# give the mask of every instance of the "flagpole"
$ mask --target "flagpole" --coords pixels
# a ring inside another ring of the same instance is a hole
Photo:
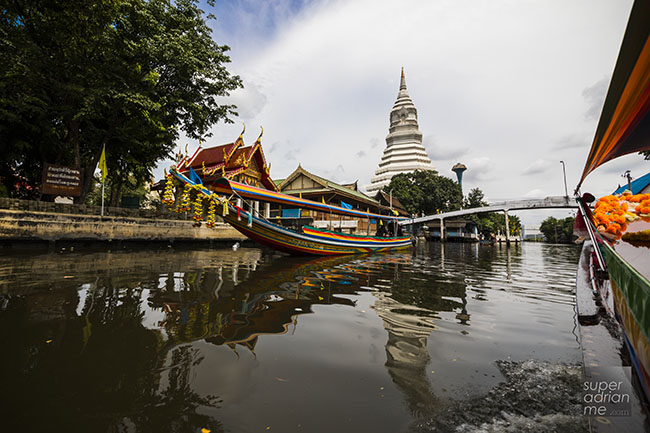
[[[102,155],[103,160],[104,158],[103,164],[100,164],[100,168],[102,172],[102,192],[101,211],[101,215],[103,218],[104,214],[104,206],[105,184],[105,179],[106,175],[105,170],[105,143],[103,146]]]
[[[103,180],[102,185],[102,194],[101,211],[101,215],[103,218],[104,214],[104,195],[105,183]]]

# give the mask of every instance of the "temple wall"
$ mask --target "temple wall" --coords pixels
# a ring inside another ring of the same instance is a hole
[[[109,216],[104,216],[32,211],[4,209],[0,209],[0,241],[32,240],[41,241],[160,241],[164,242],[203,241],[239,241],[246,238],[227,224],[221,223],[214,229],[207,228],[204,224],[199,227],[195,227],[193,220],[178,220]]]

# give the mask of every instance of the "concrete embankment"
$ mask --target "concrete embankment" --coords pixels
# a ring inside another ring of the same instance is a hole
[[[0,242],[43,241],[53,242],[64,241],[136,241],[159,242],[215,242],[242,241],[246,238],[227,224],[221,223],[214,229],[207,228],[204,224],[198,227],[190,220],[180,220],[111,216],[86,215],[18,210],[0,209]]]

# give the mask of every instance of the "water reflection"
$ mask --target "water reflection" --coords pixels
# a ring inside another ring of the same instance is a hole
[[[203,367],[216,371],[227,366],[206,347],[225,347],[250,377],[260,362],[270,363],[269,357],[258,360],[259,341],[272,336],[300,334],[300,316],[316,313],[329,320],[330,332],[355,319],[352,312],[359,313],[358,302],[369,302],[384,332],[385,361],[383,366],[412,419],[441,409],[445,379],[433,380],[429,370],[438,368],[451,329],[459,329],[451,341],[461,345],[466,343],[457,336],[483,335],[490,328],[474,320],[476,309],[501,290],[536,299],[549,296],[545,288],[533,284],[533,290],[526,284],[540,279],[517,271],[529,265],[542,270],[556,266],[562,253],[544,250],[528,264],[520,249],[483,248],[477,245],[442,247],[427,245],[415,253],[310,259],[265,255],[258,249],[59,254],[0,258],[0,341],[5,353],[0,359],[0,375],[4,390],[1,403],[5,425],[39,430],[98,431],[200,431],[203,427],[215,432],[237,429],[232,423],[239,413],[226,387],[205,390],[194,380]],[[378,431],[392,431],[375,407],[359,423]],[[313,355],[324,359],[329,356],[327,342],[300,342],[295,351],[324,351]],[[329,378],[312,377],[313,385],[325,391]],[[323,366],[295,365],[296,369],[321,371]],[[437,346],[431,347],[432,332],[441,331]],[[354,365],[350,359],[350,368],[371,371],[371,365]],[[305,341],[320,332],[308,326]],[[244,353],[258,364],[239,362]],[[386,411],[397,425],[406,421]],[[354,336],[335,335],[341,341],[353,340]],[[333,392],[345,406],[350,399]],[[324,307],[335,313],[331,318],[320,309]],[[252,414],[263,409],[250,403]],[[551,285],[564,285],[559,275]],[[295,363],[288,355],[279,362]],[[562,286],[555,298],[562,303]],[[362,326],[374,326],[367,317]],[[280,401],[289,395],[274,395]],[[340,353],[345,360],[353,354]]]

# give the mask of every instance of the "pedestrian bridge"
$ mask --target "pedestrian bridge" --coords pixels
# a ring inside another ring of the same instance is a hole
[[[437,214],[400,221],[399,224],[404,225],[424,223],[436,220],[440,221],[441,230],[444,230],[444,219],[459,217],[467,215],[491,212],[504,212],[505,216],[506,229],[506,233],[509,233],[508,225],[508,211],[515,210],[542,209],[578,208],[577,203],[573,199],[568,196],[550,196],[540,199],[530,199],[512,200],[492,203],[484,207],[471,208],[455,211]]]

